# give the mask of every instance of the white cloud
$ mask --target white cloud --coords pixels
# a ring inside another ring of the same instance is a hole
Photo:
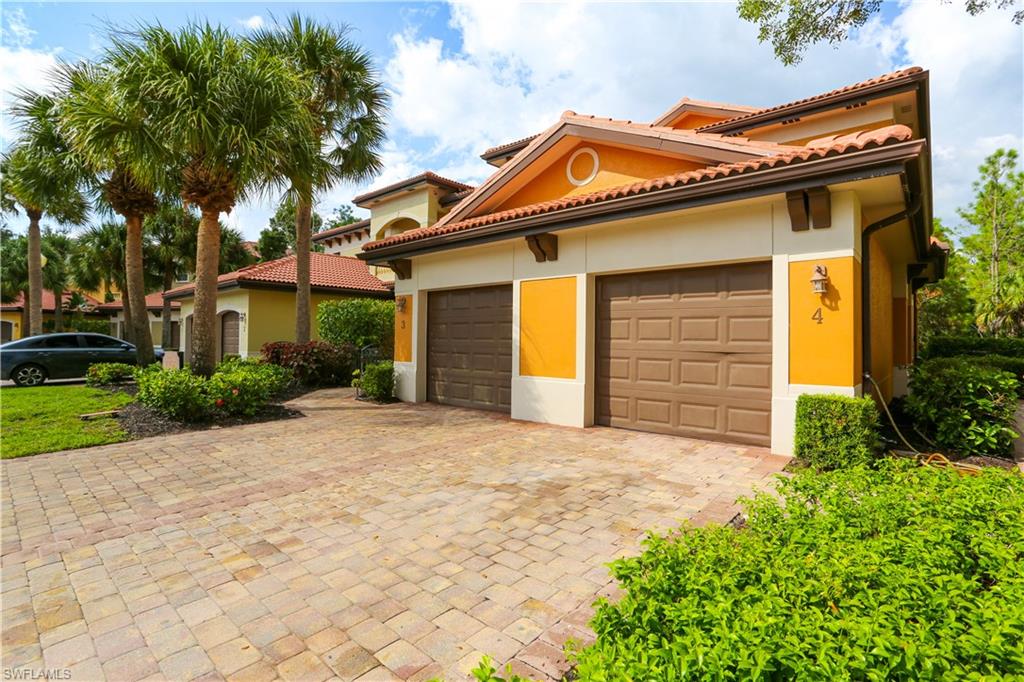
[[[16,134],[15,126],[8,114],[8,108],[15,93],[23,89],[46,91],[53,87],[47,75],[56,64],[60,49],[44,50],[37,50],[30,47],[36,31],[28,26],[23,10],[19,8],[3,12],[3,24],[2,45],[0,45],[0,109],[0,147],[6,148]]]
[[[239,24],[250,30],[256,30],[262,28],[265,22],[264,19],[261,15],[254,15],[246,19],[239,19],[237,20]]]
[[[36,33],[28,24],[23,8],[15,8],[15,9],[4,12],[4,16],[2,36],[2,41],[4,45],[18,48],[27,46],[31,43]]]

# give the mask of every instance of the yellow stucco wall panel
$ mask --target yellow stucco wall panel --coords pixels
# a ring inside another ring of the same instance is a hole
[[[861,368],[860,337],[860,264],[853,256],[794,262],[789,263],[790,383],[805,385],[853,386],[860,384]],[[810,281],[816,264],[827,266],[829,281],[827,293],[820,295],[813,293]]]
[[[413,302],[413,296],[409,295],[396,296],[395,324],[394,339],[394,360],[398,362],[412,362]]]
[[[576,375],[576,277],[522,281],[520,284],[520,376],[527,376],[574,379]]]

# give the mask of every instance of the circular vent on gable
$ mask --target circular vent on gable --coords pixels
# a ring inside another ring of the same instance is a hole
[[[566,167],[566,176],[569,182],[575,186],[584,186],[595,178],[599,169],[599,158],[597,153],[592,147],[582,147],[574,152],[568,160]]]

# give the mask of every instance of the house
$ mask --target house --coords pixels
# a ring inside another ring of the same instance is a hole
[[[145,300],[153,343],[158,346],[162,344],[162,324],[163,296],[161,292],[156,292],[147,295]],[[110,321],[110,334],[122,339],[127,338],[127,333],[123,308],[123,301],[119,299],[99,305],[95,310],[108,314]],[[180,344],[180,301],[171,301],[171,348],[177,348]]]
[[[25,335],[28,323],[26,306],[23,293],[19,293],[12,302],[0,304],[0,343],[19,339]],[[104,320],[104,314],[95,310],[101,302],[89,294],[79,292],[85,304],[80,309],[72,310],[68,308],[74,292],[63,292],[63,323],[68,329],[73,315],[80,315],[89,320]],[[53,331],[56,296],[52,291],[42,290],[43,332]]]
[[[357,256],[366,244],[422,227],[432,225],[447,214],[455,204],[473,189],[470,185],[445,178],[431,172],[426,172],[414,177],[356,196],[353,200],[354,205],[371,210],[371,218],[321,232],[313,236],[313,242],[324,246],[325,253]],[[370,271],[383,281],[394,281],[394,274],[389,266],[373,264]]]
[[[382,225],[398,227],[391,206],[369,202],[374,240],[363,247],[360,258],[395,270],[397,393],[405,401],[429,401],[510,413],[513,418],[581,427],[595,424],[762,446],[784,455],[793,452],[795,401],[803,393],[874,395],[876,382],[884,401],[906,392],[906,367],[915,355],[916,290],[943,275],[947,253],[931,239],[932,212],[928,72],[910,68],[796,101],[763,108],[682,99],[651,123],[615,120],[567,111],[542,133],[486,151],[482,157],[498,168],[479,188],[452,191],[462,197],[442,214],[420,193],[417,228],[381,232]],[[402,196],[403,210],[412,213],[412,193]]]
[[[280,259],[256,264],[219,276],[217,299],[217,339],[218,357],[237,354],[243,357],[258,356],[263,343],[295,340],[296,257],[291,255]],[[364,262],[354,257],[314,252],[310,254],[311,290],[311,338],[319,338],[315,311],[322,301],[357,297],[390,298],[394,295],[390,286],[373,276]],[[164,297],[180,303],[180,314],[185,323],[185,333],[180,346],[187,362],[191,351],[191,318],[194,305],[194,282],[165,292]]]

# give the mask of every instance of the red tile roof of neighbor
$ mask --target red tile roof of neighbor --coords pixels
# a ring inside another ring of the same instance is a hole
[[[154,310],[160,310],[163,306],[163,292],[154,292],[145,296],[145,301],[147,309]],[[97,310],[113,312],[120,311],[123,306],[123,300],[116,300],[98,305]],[[174,308],[180,308],[180,303],[175,301],[170,305]]]
[[[43,290],[42,295],[42,308],[44,312],[54,312],[55,294],[49,290]],[[24,297],[23,293],[19,292],[15,300],[9,303],[0,304],[0,310],[10,311],[15,310],[21,310],[24,306]],[[80,292],[89,307],[94,307],[100,305],[100,301],[90,295]],[[68,291],[63,293],[62,300],[66,303],[71,298],[72,292]]]
[[[310,276],[312,288],[371,294],[389,294],[392,290],[387,284],[371,274],[366,263],[354,257],[312,252],[310,256]],[[286,288],[296,286],[296,255],[290,255],[279,259],[253,265],[218,276],[218,288],[225,288],[234,285],[241,286],[280,285]],[[186,297],[193,294],[194,283],[165,292],[165,297]]]
[[[543,214],[578,206],[732,176],[756,172],[909,140],[913,137],[910,128],[902,125],[892,125],[876,130],[820,138],[803,147],[779,146],[776,153],[738,162],[720,164],[575,196],[570,196],[470,218],[455,222],[416,229],[367,244],[363,251],[370,251],[385,247],[521,218]]]

